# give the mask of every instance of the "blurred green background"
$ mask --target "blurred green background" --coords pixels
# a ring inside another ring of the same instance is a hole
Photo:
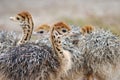
[[[70,24],[78,25],[79,26],[83,26],[89,24],[93,25],[96,27],[100,27],[105,29],[110,30],[115,34],[120,36],[120,0],[0,0],[0,30],[17,31],[21,30],[21,29],[18,24],[15,23],[9,20],[9,17],[12,16],[16,15],[19,12],[24,11],[28,11],[32,14],[35,26],[35,27],[41,24],[48,23],[48,24],[52,24],[55,22],[60,21],[64,21]]]

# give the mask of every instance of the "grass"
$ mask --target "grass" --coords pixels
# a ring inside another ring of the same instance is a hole
[[[103,29],[112,31],[113,33],[114,34],[120,37],[120,28],[119,24],[120,20],[120,16],[104,16],[100,17],[91,15],[89,16],[84,19],[79,18],[75,19],[70,18],[66,17],[63,17],[60,19],[70,24],[78,25],[82,26],[87,25],[94,25],[92,26],[103,28]]]

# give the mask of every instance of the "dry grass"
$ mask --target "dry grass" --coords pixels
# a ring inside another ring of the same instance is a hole
[[[89,16],[83,19],[77,18],[79,19],[73,19],[65,17],[61,18],[62,20],[70,24],[73,24],[83,26],[88,24],[93,25],[96,27],[98,27],[103,28],[103,29],[112,31],[113,33],[114,34],[118,36],[120,36],[120,28],[119,24],[120,20],[120,16],[108,16],[110,15],[100,17],[92,15],[89,15]]]

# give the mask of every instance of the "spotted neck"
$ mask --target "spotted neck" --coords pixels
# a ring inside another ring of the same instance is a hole
[[[60,33],[55,30],[54,31],[54,27],[51,32],[51,41],[53,48],[53,49],[55,53],[55,55],[56,53],[58,57],[64,58],[63,51],[63,47],[62,46]]]
[[[28,22],[26,22],[21,25],[22,27],[23,32],[22,35],[23,35],[20,41],[18,42],[21,44],[28,42],[30,40],[32,33],[34,24],[33,23],[32,17],[28,17],[28,15],[26,19],[28,19],[26,21]]]

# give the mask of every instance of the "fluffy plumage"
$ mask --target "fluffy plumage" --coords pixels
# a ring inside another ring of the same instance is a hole
[[[60,64],[59,60],[58,60],[56,55],[54,55],[54,52],[53,54],[51,48],[44,45],[45,46],[41,46],[37,44],[31,43],[25,43],[27,44],[23,44],[19,46],[15,47],[7,52],[7,53],[0,55],[0,78],[1,76],[0,80],[51,80],[56,79],[56,78],[61,70],[60,69]]]
[[[74,80],[74,77],[77,75],[81,76],[83,75],[84,75],[87,80],[93,80],[91,79],[96,78],[98,80],[119,80],[120,72],[119,67],[120,69],[119,61],[120,63],[120,42],[119,38],[114,35],[109,31],[106,31],[102,29],[97,29],[91,33],[81,38],[81,36],[80,35],[77,41],[77,47],[73,42],[77,40],[73,38],[75,37],[74,35],[70,37],[66,38],[66,41],[65,39],[67,45],[69,44],[70,47],[67,47],[67,49],[73,51],[74,54],[72,59],[76,61],[79,60],[78,62],[73,65],[74,67],[74,69],[80,69],[76,71],[79,73],[74,76],[73,76],[73,80]],[[73,71],[69,74],[74,75]],[[79,57],[74,58],[74,55]],[[79,55],[78,53],[79,51]],[[69,80],[68,78],[67,80]],[[78,66],[80,67],[77,67]]]
[[[16,34],[18,33],[14,32],[10,32],[4,31],[0,31],[0,54],[7,52],[7,49],[8,51],[11,47],[16,46],[16,44],[18,41],[18,36]]]
[[[14,47],[6,52],[0,55],[0,80],[59,80],[61,76],[61,74],[65,74],[70,67],[71,69],[71,64],[70,59],[71,57],[67,51],[63,51],[64,57],[62,57],[60,53],[56,52],[55,52],[49,47],[45,45],[41,46],[41,44],[30,43],[27,43]],[[64,27],[59,27],[59,30],[57,25],[53,27],[56,28],[53,32],[57,30],[61,31]],[[60,43],[58,42],[55,43],[57,44],[52,43],[59,48],[61,48]],[[58,40],[59,42],[59,38],[57,39],[52,39],[54,43],[54,40]],[[67,30],[69,30],[69,26],[67,29],[66,25],[65,28]],[[54,36],[55,34],[51,32],[51,36],[52,35]],[[63,33],[60,34],[62,34],[61,36],[62,38]],[[60,50],[58,49],[57,49],[58,51]],[[61,51],[63,50],[61,49],[60,49]]]
[[[79,45],[79,49],[82,53],[83,52],[85,73],[87,75],[91,74],[95,75],[98,79],[99,80],[113,80],[119,76],[120,76],[118,73],[120,73],[119,69],[120,65],[119,66],[120,58],[120,40],[114,35],[109,31],[101,30],[103,29],[99,29],[93,32],[84,39],[84,43],[80,44]]]

